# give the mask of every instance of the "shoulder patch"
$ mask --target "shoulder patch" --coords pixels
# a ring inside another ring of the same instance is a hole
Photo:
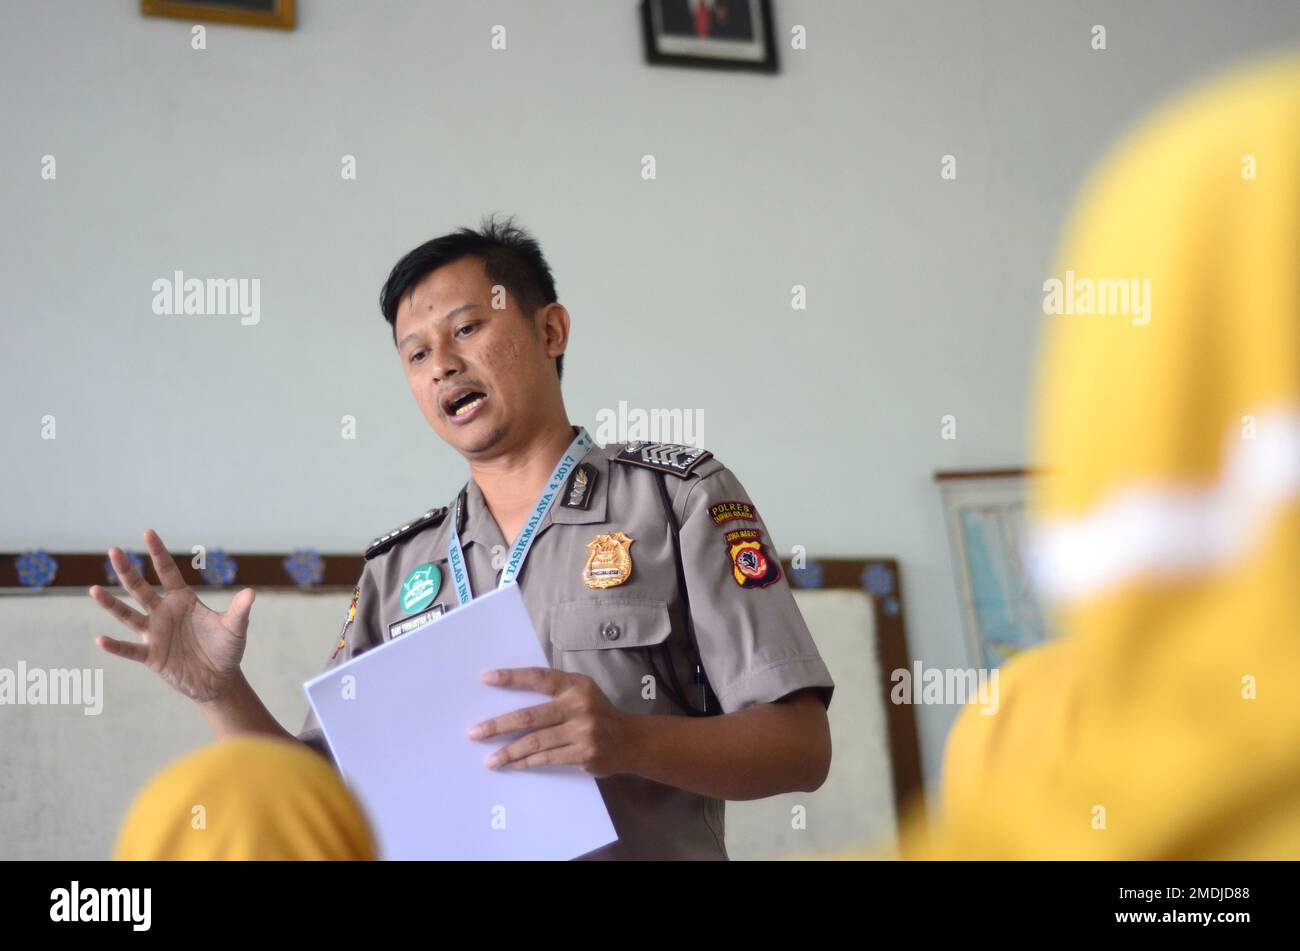
[[[759,521],[752,503],[745,501],[728,501],[720,502],[709,507],[708,511],[715,525],[720,525],[729,520],[736,519],[751,521]]]
[[[702,462],[712,457],[712,453],[701,448],[684,445],[658,442],[633,441],[628,443],[613,457],[613,461],[640,466],[667,473],[683,478],[689,476],[694,468]]]
[[[447,507],[440,507],[426,512],[412,521],[397,528],[373,540],[366,549],[364,555],[365,560],[369,560],[387,551],[398,541],[429,527],[436,527],[445,519],[448,512]]]

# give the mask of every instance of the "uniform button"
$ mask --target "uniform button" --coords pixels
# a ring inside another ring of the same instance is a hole
[[[601,636],[607,640],[615,640],[619,638],[621,634],[620,628],[615,624],[611,622],[606,622],[601,629]]]

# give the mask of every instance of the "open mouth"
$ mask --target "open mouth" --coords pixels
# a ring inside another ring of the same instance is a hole
[[[483,404],[487,398],[485,393],[469,389],[464,389],[453,393],[443,401],[442,407],[445,414],[450,418],[457,421],[466,420],[476,412]]]

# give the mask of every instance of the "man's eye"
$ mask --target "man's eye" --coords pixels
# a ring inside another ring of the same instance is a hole
[[[471,333],[476,326],[476,324],[470,324],[462,325],[461,327],[457,328],[456,333],[458,336],[467,335],[470,331]]]
[[[410,358],[410,363],[419,363],[427,351],[423,350],[418,350],[413,352]]]

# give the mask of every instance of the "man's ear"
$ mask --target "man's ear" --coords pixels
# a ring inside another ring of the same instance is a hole
[[[558,303],[550,303],[540,312],[539,316],[542,338],[548,357],[554,358],[563,354],[567,347],[570,328],[570,317],[565,307]]]

